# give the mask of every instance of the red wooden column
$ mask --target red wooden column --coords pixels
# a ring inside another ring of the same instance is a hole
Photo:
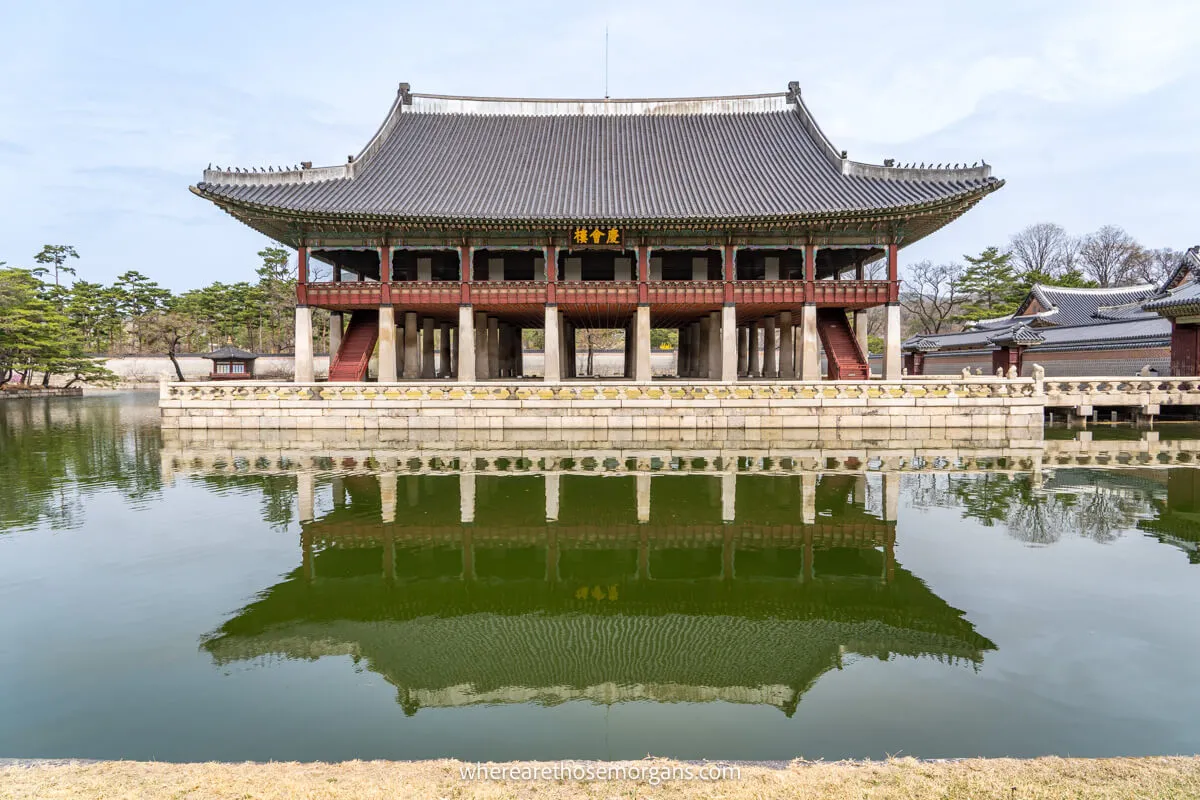
[[[472,253],[472,247],[465,245],[459,247],[460,261],[460,305],[471,305],[471,300],[470,284],[472,269],[471,263]]]
[[[734,291],[735,247],[732,245],[727,245],[722,248],[722,255],[723,259],[722,268],[722,278],[724,283],[723,292],[723,302],[731,305],[734,301]]]
[[[547,305],[556,305],[557,261],[558,248],[552,244],[544,248],[544,254],[546,278],[547,283],[546,292],[546,301]]]
[[[639,245],[637,249],[638,260],[637,269],[638,293],[638,304],[644,304],[648,303],[649,249],[647,245]]]
[[[391,262],[392,250],[390,246],[384,245],[379,248],[380,266],[381,304],[389,304],[392,302],[391,297],[390,285],[391,281]]]
[[[889,285],[889,302],[898,302],[899,298],[898,259],[898,245],[894,243],[887,245],[887,270]]]
[[[815,257],[816,247],[810,243],[804,247],[804,303],[815,303]]]
[[[301,245],[297,249],[298,253],[297,260],[298,269],[296,290],[297,294],[297,304],[302,306],[307,304],[308,262],[308,246]]]

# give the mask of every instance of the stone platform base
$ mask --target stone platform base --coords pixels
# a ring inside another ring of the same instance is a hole
[[[730,385],[712,382],[670,382],[645,384],[596,382],[530,383],[496,381],[465,385],[443,382],[385,383],[163,383],[159,394],[164,428],[173,429],[489,430],[534,432],[556,437],[566,430],[616,431],[631,430],[910,429],[975,428],[1041,430],[1045,399],[1034,379],[973,378],[932,380],[819,382],[773,382]]]
[[[84,388],[77,386],[72,387],[22,388],[8,388],[0,389],[0,400],[9,399],[50,398],[73,397],[82,397]]]

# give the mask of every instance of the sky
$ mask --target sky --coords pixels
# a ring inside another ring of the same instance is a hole
[[[1006,240],[1024,225],[1052,220],[1078,236],[1108,223],[1123,226],[1146,246],[1184,249],[1200,241],[1196,186],[1200,183],[1200,102],[1200,2],[1185,0],[1011,2],[625,2],[566,3],[370,2],[85,2],[0,0],[0,262],[27,267],[43,244],[72,244],[80,252],[79,277],[104,283],[133,268],[176,291],[220,281],[251,280],[266,239],[189,192],[207,165],[339,164],[362,148],[384,118],[402,80],[416,92],[509,96],[596,97],[605,94],[605,26],[609,29],[608,86],[611,97],[718,95],[781,91],[794,79],[826,135],[856,161],[988,162],[1008,184],[955,223],[902,251],[901,262],[955,260]]]

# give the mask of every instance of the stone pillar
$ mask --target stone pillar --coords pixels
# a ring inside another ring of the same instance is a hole
[[[800,360],[798,367],[799,379],[805,381],[820,381],[819,338],[817,328],[816,308],[815,304],[806,304],[802,306],[799,336]]]
[[[331,365],[334,358],[340,349],[344,328],[344,324],[343,313],[339,311],[331,311],[329,321],[329,353]]]
[[[408,379],[415,379],[420,377],[420,370],[418,321],[416,312],[406,312],[404,316],[403,341],[403,378]]]
[[[489,364],[488,335],[487,331],[488,323],[486,314],[482,312],[475,312],[475,362],[476,380],[486,380],[489,376]]]
[[[426,317],[423,321],[422,339],[421,346],[422,353],[421,362],[421,378],[426,379],[432,379],[435,375],[434,350],[434,322],[432,318]]]
[[[438,377],[444,378],[448,378],[452,375],[451,364],[451,346],[450,337],[451,325],[448,323],[441,323],[439,330],[439,360],[437,373]]]
[[[454,379],[458,378],[459,337],[460,333],[458,328],[451,328],[450,339],[451,343],[449,357],[449,376]]]
[[[796,376],[794,360],[794,335],[792,323],[792,315],[790,311],[780,313],[779,320],[779,366],[778,377],[784,380],[793,380]]]
[[[646,523],[650,521],[651,495],[651,475],[642,473],[636,474],[636,515],[638,523]]]
[[[698,324],[698,339],[696,371],[694,377],[706,380],[709,376],[709,369],[711,361],[710,351],[711,352],[713,340],[709,330],[715,326],[709,315],[705,315]]]
[[[561,378],[561,337],[559,329],[559,314],[556,305],[547,305],[544,310],[544,338],[543,357],[544,381],[549,382],[558,382]]]
[[[898,380],[902,377],[900,307],[898,303],[889,303],[886,307],[886,328],[882,375],[885,380]]]
[[[624,325],[622,377],[628,379],[632,378],[634,370],[634,366],[633,361],[636,348],[635,343],[635,327],[631,324]]]
[[[297,487],[298,517],[301,522],[312,521],[315,516],[314,474],[306,470],[297,473]]]
[[[637,306],[635,332],[635,363],[634,380],[640,383],[648,383],[652,380],[651,359],[651,323],[649,306],[644,304]]]
[[[722,312],[711,312],[709,316],[710,322],[708,331],[709,335],[708,352],[707,379],[716,381],[721,379],[721,364],[722,342],[721,330]]]
[[[378,353],[378,382],[383,383],[393,383],[397,381],[396,332],[394,307],[390,304],[379,307]]]
[[[735,383],[737,379],[737,338],[736,309],[732,302],[724,305],[721,312],[720,335],[720,357],[718,365],[719,379],[725,383]]]
[[[896,521],[898,517],[899,499],[901,479],[901,473],[894,471],[885,471],[882,476],[883,482],[883,520],[891,522]]]
[[[803,473],[799,476],[801,497],[801,520],[803,524],[815,524],[816,514],[816,486],[819,476],[815,473]]]
[[[488,378],[496,378],[500,376],[500,366],[499,357],[500,353],[499,342],[499,321],[497,318],[488,316],[487,321],[486,335],[487,339]]]
[[[736,483],[737,477],[736,473],[722,473],[720,478],[721,482],[721,493],[722,521],[726,523],[733,523],[736,519]]]
[[[474,382],[476,378],[476,341],[473,308],[469,305],[460,305],[459,310],[459,321],[457,338],[458,350],[457,366],[458,370],[458,378],[460,382]]]
[[[514,377],[524,377],[524,372],[523,360],[524,354],[524,349],[523,328],[516,328],[514,338]]]
[[[311,383],[315,380],[312,334],[312,308],[306,305],[298,305],[295,310],[294,347],[294,381],[298,383]]]
[[[869,357],[868,314],[867,310],[857,310],[853,312],[853,319],[855,335],[864,357]]]
[[[557,521],[559,517],[560,499],[560,473],[547,473],[544,475],[545,487],[545,515],[546,521]]]
[[[778,378],[776,326],[776,321],[774,317],[767,317],[764,321],[764,338],[763,373],[765,378]]]
[[[476,487],[475,474],[471,472],[461,472],[460,477],[460,521],[465,524],[474,522],[475,512],[475,491]]]
[[[397,473],[386,471],[380,473],[378,478],[381,506],[381,520],[385,523],[394,523],[396,514]]]
[[[759,378],[762,374],[760,365],[759,334],[759,329],[760,323],[756,322],[748,326],[748,338],[749,346],[747,376],[751,378]]]
[[[748,376],[749,362],[750,327],[742,326],[738,330],[738,342],[737,365],[738,376]]]

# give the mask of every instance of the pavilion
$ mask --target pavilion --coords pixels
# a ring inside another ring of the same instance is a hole
[[[785,92],[727,97],[621,100],[550,100],[458,97],[414,93],[402,83],[387,118],[361,152],[336,166],[254,169],[210,168],[192,190],[253,228],[298,251],[296,381],[313,382],[312,308],[328,309],[332,315],[330,380],[364,381],[374,353],[379,382],[440,378],[464,382],[525,377],[521,330],[544,330],[543,378],[552,383],[575,376],[575,330],[603,328],[625,330],[625,378],[650,382],[650,330],[679,331],[677,377],[731,383],[740,378],[820,380],[823,349],[830,379],[868,378],[866,309],[886,306],[884,379],[902,376],[897,250],[943,227],[1003,185],[987,165],[872,165],[851,160],[822,134],[793,81]]]

